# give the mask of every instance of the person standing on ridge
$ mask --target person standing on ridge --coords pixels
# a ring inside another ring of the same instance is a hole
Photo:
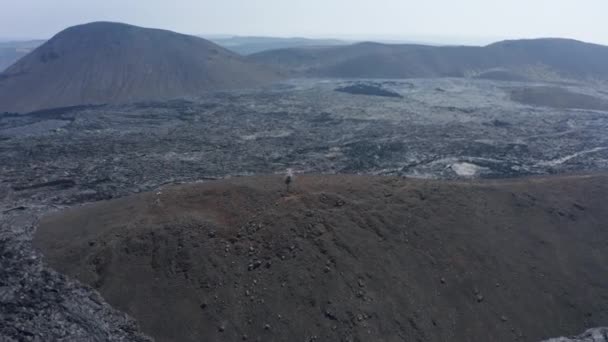
[[[294,178],[293,170],[290,168],[288,168],[287,171],[285,178],[286,191],[289,192],[290,190],[290,184],[293,182]]]

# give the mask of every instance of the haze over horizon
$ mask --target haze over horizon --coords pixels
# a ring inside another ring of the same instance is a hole
[[[554,37],[568,38],[608,45],[608,27],[603,24],[604,14],[608,12],[608,3],[603,0],[585,0],[576,2],[564,0],[539,0],[532,3],[524,0],[489,2],[482,0],[465,0],[457,2],[442,0],[430,0],[423,3],[409,0],[384,0],[355,2],[344,0],[323,1],[319,0],[299,1],[265,0],[254,3],[242,0],[210,1],[182,0],[171,1],[161,0],[137,0],[126,2],[119,0],[109,0],[102,2],[86,0],[76,2],[71,0],[25,0],[0,5],[0,21],[4,22],[0,30],[0,39],[46,39],[67,27],[93,21],[116,21],[140,26],[166,29],[191,34],[212,35],[330,37],[358,40],[409,40],[448,44],[484,44],[503,39]]]

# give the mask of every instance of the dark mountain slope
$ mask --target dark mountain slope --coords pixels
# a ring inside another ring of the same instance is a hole
[[[507,78],[520,78],[524,76],[534,79],[546,77],[548,73],[567,78],[608,79],[608,47],[564,39],[538,39],[534,40],[506,41],[483,47],[459,46],[390,45],[374,43],[361,43],[348,46],[305,48],[298,48],[268,51],[251,55],[251,60],[258,62],[280,67],[297,75],[354,78],[358,77],[383,78],[431,77],[444,76],[473,76],[497,70],[508,73],[500,77]]]
[[[118,103],[148,100],[160,100],[199,94],[201,91],[256,86],[276,79],[275,73],[246,61],[240,56],[201,38],[161,30],[144,28],[118,23],[97,22],[73,27],[66,29],[6,70],[0,77],[0,111],[24,112],[47,108],[89,104]]]
[[[236,341],[244,337],[254,341],[535,341],[554,336],[575,334],[589,327],[608,325],[608,267],[605,256],[608,252],[608,177],[600,174],[476,182],[447,182],[359,176],[297,176],[291,192],[286,195],[282,177],[250,177],[190,185],[170,186],[157,191],[73,209],[43,219],[34,240],[52,266],[97,288],[110,303],[132,315],[158,341]]]

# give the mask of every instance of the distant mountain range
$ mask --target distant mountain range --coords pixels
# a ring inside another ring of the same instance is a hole
[[[217,44],[242,55],[247,55],[264,51],[270,50],[308,46],[336,46],[353,44],[353,42],[344,40],[332,39],[312,39],[295,37],[293,38],[266,37],[248,37],[235,36],[231,37],[208,38],[209,40]]]
[[[369,42],[351,44],[337,40],[311,40],[302,38],[216,37],[215,41],[242,53],[252,52],[264,48],[295,45],[300,46],[265,51],[243,56],[202,38],[163,30],[143,28],[119,23],[97,22],[68,28],[37,48],[41,41],[0,44],[0,51],[8,45],[13,52],[12,59],[18,54],[26,55],[0,74],[0,112],[25,112],[48,108],[94,104],[111,104],[194,96],[204,91],[257,87],[287,77],[368,78],[400,78],[467,77],[514,81],[608,80],[608,47],[565,39],[543,39],[504,41],[482,47],[472,46],[434,46],[411,44],[388,44]]]
[[[241,55],[247,55],[269,50],[308,46],[336,46],[352,44],[354,41],[331,39],[288,38],[272,37],[238,36],[199,36],[216,44]],[[45,40],[29,40],[25,41],[0,41],[0,73],[4,70],[45,42]]]
[[[160,100],[186,96],[195,96],[204,91],[235,88],[256,87],[278,79],[278,74],[267,68],[256,65],[236,54],[204,39],[163,30],[143,28],[119,23],[97,22],[69,28],[61,32],[10,67],[0,75],[0,112],[26,112],[40,109],[88,104],[120,103],[153,100]]]
[[[406,78],[429,77],[474,77],[513,80],[552,80],[562,78],[589,79],[608,79],[608,47],[599,45],[564,39],[537,39],[527,40],[504,41],[483,47],[463,46],[433,46],[405,44],[401,45],[393,45],[368,42],[345,46],[323,47],[305,47],[266,51],[251,55],[251,60],[283,69],[294,76],[335,77],[352,78]]]

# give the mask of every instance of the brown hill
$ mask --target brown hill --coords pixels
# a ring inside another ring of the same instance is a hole
[[[42,220],[34,241],[52,266],[97,288],[110,303],[136,317],[145,331],[161,341],[306,341],[537,341],[547,337],[575,334],[589,327],[608,324],[608,228],[608,175],[575,175],[502,181],[446,182],[363,176],[298,176],[291,192],[286,194],[281,176],[241,178],[191,185],[170,186],[158,191],[71,209]]]
[[[249,58],[254,61],[282,68],[297,75],[312,76],[356,78],[394,78],[479,76],[484,78],[515,79],[546,79],[555,75],[566,78],[585,79],[608,79],[608,47],[565,39],[537,39],[505,41],[483,47],[465,46],[448,46],[400,45],[369,43],[363,43],[346,46],[322,47],[305,47],[267,51],[251,55]]]
[[[163,30],[143,28],[119,23],[96,22],[66,29],[23,58],[0,75],[0,111],[24,112],[47,108],[92,104],[119,103],[149,100],[160,100],[199,94],[203,91],[231,88],[243,88],[257,86],[276,79],[276,73],[246,61],[240,56],[204,39]]]

